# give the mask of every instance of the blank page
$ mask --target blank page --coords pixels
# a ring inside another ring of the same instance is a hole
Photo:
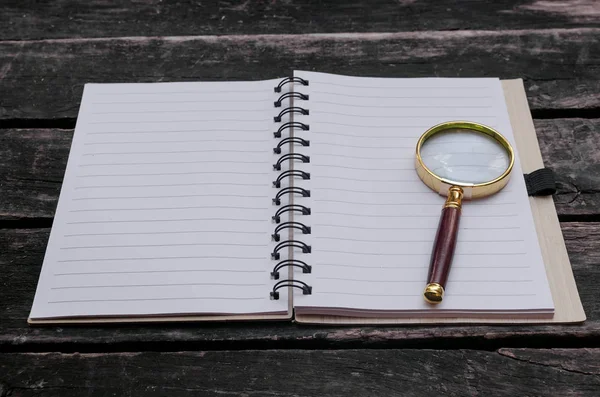
[[[422,312],[426,315],[481,313],[552,312],[553,306],[518,157],[510,181],[503,191],[488,198],[464,202],[456,250],[443,304],[429,306],[423,298],[432,246],[445,198],[427,188],[417,176],[414,165],[416,141],[432,125],[451,120],[468,120],[482,123],[497,129],[515,146],[499,79],[429,78],[400,79],[384,78],[359,78],[298,71],[297,76],[310,80],[310,86],[302,87],[302,92],[310,95],[310,147],[302,150],[312,158],[307,168],[311,173],[312,234],[307,238],[314,249],[310,259],[314,272],[303,279],[313,286],[313,295],[294,297],[296,310],[318,314],[376,315]]]
[[[286,290],[279,301],[270,300],[271,240],[273,157],[273,100],[280,95],[272,91],[278,80],[256,82],[133,84],[86,84],[58,206],[31,315],[32,319],[80,316],[130,316],[198,314],[287,313]]]

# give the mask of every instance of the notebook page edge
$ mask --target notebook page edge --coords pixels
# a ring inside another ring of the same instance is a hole
[[[69,147],[69,154],[67,158],[67,163],[63,177],[54,216],[54,220],[62,211],[62,209],[66,204],[70,188],[64,182],[67,178],[68,174],[73,173],[76,167],[77,155],[74,150],[79,139],[81,139],[81,121],[83,117],[88,111],[89,105],[86,99],[92,95],[92,91],[97,84],[85,83],[83,90],[75,127],[73,131],[73,137]],[[44,254],[33,300],[28,318],[35,318],[34,314],[43,307],[45,298],[48,290],[44,284],[50,282],[49,266],[47,263],[49,255],[49,247],[57,238],[57,228],[51,227],[49,237],[46,243]]]
[[[545,197],[529,197],[530,201],[547,275],[548,280],[555,306],[555,316],[557,322],[580,322],[585,321],[586,317],[577,288],[568,254],[552,196]],[[521,155],[521,163],[525,174],[544,167],[543,160],[526,96],[523,79],[502,80],[507,106],[513,128],[526,133],[514,133],[522,152],[524,147],[527,155]]]

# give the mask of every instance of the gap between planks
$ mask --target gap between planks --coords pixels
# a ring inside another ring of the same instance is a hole
[[[251,34],[172,36],[134,36],[112,37],[69,38],[51,39],[19,40],[0,40],[0,44],[16,44],[21,45],[38,43],[75,44],[80,43],[117,41],[134,42],[149,42],[159,40],[167,42],[178,43],[193,41],[198,41],[212,43],[219,41],[241,42],[265,40],[287,42],[330,40],[345,41],[354,41],[358,40],[371,41],[413,39],[428,39],[441,40],[461,38],[484,37],[498,37],[532,35],[547,35],[554,36],[562,34],[591,34],[600,35],[600,28],[553,28],[549,29],[531,29],[489,30],[459,30],[402,32],[328,33],[286,34]]]
[[[5,129],[75,129],[77,118],[36,119],[31,119],[8,119],[0,121],[0,130]],[[578,118],[583,119],[593,119],[600,118],[600,108],[589,108],[585,109],[532,109],[531,113],[534,120],[570,119]]]

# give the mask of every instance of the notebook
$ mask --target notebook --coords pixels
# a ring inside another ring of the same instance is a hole
[[[543,167],[521,80],[502,81],[496,78],[375,78],[295,71],[292,77],[264,81],[90,84],[85,86],[61,192],[28,323],[34,324],[109,322],[276,320],[345,324],[581,322],[585,319],[551,197],[528,197],[522,174]],[[430,255],[444,197],[426,188],[414,170],[415,144],[422,133],[433,125],[450,120],[471,120],[498,129],[514,146],[517,156],[510,183],[497,195],[464,203],[456,250],[443,304],[430,306],[423,298]]]

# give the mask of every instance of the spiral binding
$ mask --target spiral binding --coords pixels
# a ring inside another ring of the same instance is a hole
[[[282,198],[287,195],[298,195],[302,197],[310,197],[310,190],[297,186],[290,186],[282,187],[282,183],[286,178],[290,180],[310,180],[310,173],[295,169],[291,169],[280,172],[273,182],[273,187],[278,190],[272,201],[275,206],[279,207],[272,219],[276,226],[272,235],[272,240],[278,243],[271,253],[271,260],[278,261],[274,266],[271,275],[272,279],[279,280],[280,276],[280,270],[286,267],[294,267],[301,268],[303,273],[311,273],[312,269],[306,262],[296,259],[289,259],[281,260],[280,251],[290,247],[298,248],[304,253],[311,254],[311,247],[304,242],[297,239],[290,239],[282,240],[281,232],[288,229],[296,229],[305,234],[311,234],[311,227],[303,222],[293,221],[281,222],[281,216],[285,213],[297,213],[303,216],[311,215],[311,209],[303,205],[297,204],[290,204],[282,205]],[[307,139],[293,136],[282,138],[282,133],[286,130],[298,129],[304,131],[309,131],[309,125],[301,122],[290,121],[282,124],[273,134],[279,141],[272,151],[276,154],[282,154],[282,147],[296,145],[300,147],[309,147],[311,142]],[[271,299],[279,300],[279,289],[289,287],[300,289],[304,295],[312,294],[312,287],[300,280],[292,279],[284,279],[275,283],[270,294]],[[310,163],[310,157],[300,153],[293,152],[281,155],[273,166],[274,171],[281,171],[283,163],[292,162]],[[274,118],[274,122],[281,123],[284,116],[296,114],[309,115],[309,111],[303,107],[291,104],[283,108]],[[309,95],[293,91],[282,94],[274,103],[274,108],[281,108],[284,101],[289,100],[309,101]],[[276,93],[280,93],[286,84],[297,83],[307,87],[310,81],[297,77],[289,77],[280,81],[279,85],[273,89]]]

